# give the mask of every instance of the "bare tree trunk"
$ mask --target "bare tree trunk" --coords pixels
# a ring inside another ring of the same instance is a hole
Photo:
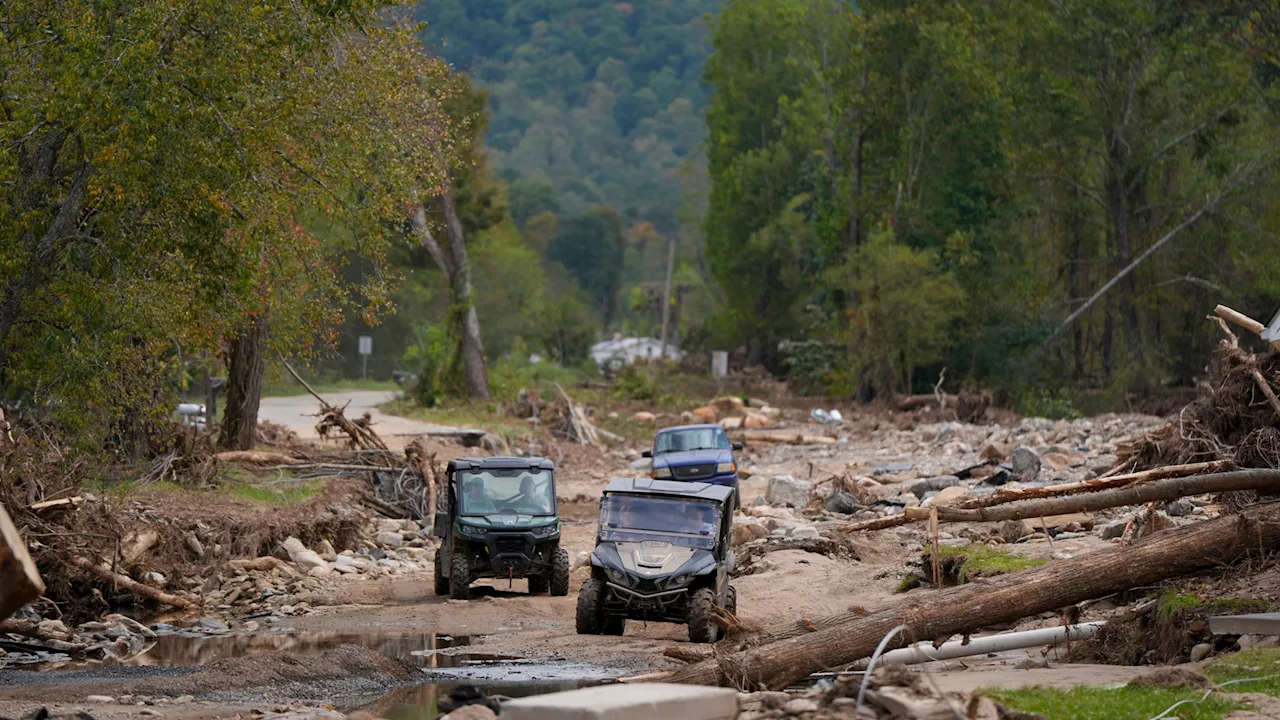
[[[462,331],[461,350],[469,396],[475,399],[490,399],[490,393],[479,321],[471,298],[472,292],[469,263],[462,224],[457,214],[451,187],[446,187],[441,199],[443,205],[454,270],[453,284],[456,303],[465,306],[466,310]]]
[[[231,450],[248,450],[253,448],[260,403],[264,370],[264,356],[267,330],[265,321],[255,317],[239,336],[231,340],[226,389],[226,404],[219,442],[221,447]]]
[[[848,664],[871,655],[884,636],[900,625],[906,628],[887,647],[899,647],[916,640],[941,639],[1073,605],[1080,602],[1232,562],[1250,551],[1264,552],[1280,545],[1280,508],[1270,506],[1151,535],[1132,546],[1100,550],[1033,569],[976,581],[861,615],[860,610],[812,623],[819,630],[735,653],[722,653],[716,658],[681,669],[663,680],[669,682],[760,688],[784,688],[811,673]],[[789,627],[779,629],[784,634],[795,632]]]

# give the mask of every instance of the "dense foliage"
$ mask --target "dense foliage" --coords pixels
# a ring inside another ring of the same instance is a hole
[[[1266,4],[1099,0],[1071,3],[989,0],[844,3],[838,0],[729,0],[715,23],[706,79],[715,88],[708,113],[711,196],[706,226],[707,258],[730,303],[722,317],[756,360],[783,369],[779,341],[813,339],[832,344],[844,358],[825,389],[840,391],[925,389],[945,364],[953,380],[972,378],[1013,388],[1038,381],[1126,389],[1190,382],[1217,337],[1203,314],[1221,301],[1268,319],[1280,300],[1276,165],[1280,129],[1275,7]]]

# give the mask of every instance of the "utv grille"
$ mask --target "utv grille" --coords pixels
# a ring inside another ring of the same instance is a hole
[[[681,480],[693,480],[710,478],[715,474],[716,464],[701,464],[688,466],[672,468],[674,477]]]
[[[495,554],[518,553],[525,553],[525,541],[521,538],[504,538],[498,537],[494,543],[494,548]]]

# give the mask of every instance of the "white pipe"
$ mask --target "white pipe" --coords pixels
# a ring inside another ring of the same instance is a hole
[[[1069,640],[1087,639],[1095,635],[1106,622],[1096,621],[1065,627],[1057,627],[996,635],[979,638],[971,638],[966,645],[962,640],[948,642],[936,649],[928,641],[882,654],[880,663],[913,664],[952,659],[1047,645],[1056,645]],[[865,667],[866,660],[859,662],[856,667]]]

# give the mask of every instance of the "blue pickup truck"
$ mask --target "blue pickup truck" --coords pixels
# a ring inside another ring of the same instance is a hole
[[[717,424],[670,427],[659,431],[652,450],[644,452],[642,456],[652,458],[652,478],[659,479],[707,483],[738,488],[738,474],[734,451],[743,449],[742,443],[730,443],[723,428]]]

